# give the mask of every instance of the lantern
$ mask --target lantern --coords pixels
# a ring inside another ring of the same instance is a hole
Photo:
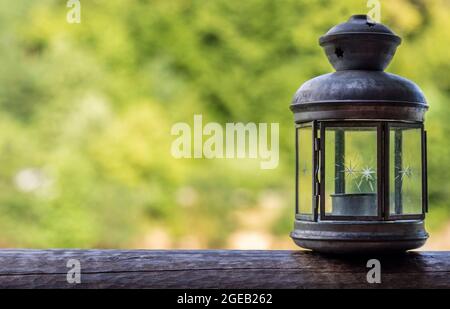
[[[296,212],[294,229],[290,236],[299,246],[321,252],[340,253],[404,251],[422,246],[428,237],[424,227],[424,217],[428,210],[427,199],[426,133],[424,129],[424,115],[428,108],[425,98],[418,86],[406,79],[384,71],[402,40],[383,24],[373,22],[365,15],[354,15],[347,22],[337,25],[318,40],[336,72],[319,76],[304,83],[295,94],[291,107],[296,122]]]

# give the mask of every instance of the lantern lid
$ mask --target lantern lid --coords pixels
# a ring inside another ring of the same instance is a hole
[[[319,40],[320,45],[324,48],[326,55],[333,66],[337,71],[344,70],[384,70],[390,62],[395,53],[397,46],[401,43],[401,39],[385,25],[375,22],[366,15],[354,15],[346,22],[338,25],[332,28],[323,36]]]
[[[384,35],[384,39],[389,39],[394,41],[400,43],[401,39],[391,30],[386,26],[380,23],[376,22],[366,15],[352,15],[348,21],[337,25],[333,27],[323,36],[319,40],[321,45],[326,42],[334,39],[338,36],[346,35],[359,34],[364,34],[370,36]]]
[[[397,36],[387,27],[379,23],[375,23],[365,15],[354,15],[346,22],[333,27],[328,33],[321,37],[319,41],[331,63],[337,72],[322,75],[305,82],[298,90],[293,99],[291,108],[294,113],[296,123],[316,120],[349,119],[362,120],[373,119],[423,122],[425,113],[428,108],[426,100],[421,90],[415,83],[397,75],[383,72],[393,57],[401,39]]]

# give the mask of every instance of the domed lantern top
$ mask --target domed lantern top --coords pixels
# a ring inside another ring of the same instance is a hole
[[[304,83],[297,91],[291,105],[296,124],[296,212],[294,228],[291,236],[299,246],[318,251],[333,253],[348,253],[402,251],[417,248],[424,244],[428,236],[424,226],[425,214],[428,210],[427,193],[426,132],[423,125],[425,112],[428,108],[424,95],[417,85],[402,77],[384,72],[402,40],[387,27],[372,21],[365,15],[354,15],[347,22],[337,25],[320,38],[319,42],[336,72],[319,76]]]
[[[423,121],[425,113],[428,107],[424,95],[418,86],[412,82],[397,75],[383,72],[392,59],[401,39],[387,27],[373,21],[365,15],[354,15],[346,22],[334,27],[318,40],[336,72],[319,76],[306,82],[299,88],[294,97],[291,108],[295,115],[295,121],[300,122],[321,119],[375,119],[417,121]]]
[[[387,27],[381,24],[373,22],[365,15],[354,15],[345,23],[340,24],[332,28],[323,36],[319,40],[320,44],[325,50],[326,55],[333,66],[337,71],[348,70],[384,70],[390,62],[395,53],[397,46],[401,43],[401,39],[397,36]]]

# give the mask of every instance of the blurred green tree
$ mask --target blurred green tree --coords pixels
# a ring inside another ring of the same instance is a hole
[[[314,76],[332,71],[316,40],[332,26],[347,19],[349,15],[368,11],[366,1],[254,0],[176,0],[82,1],[80,25],[66,23],[67,9],[64,2],[53,0],[21,0],[0,3],[0,245],[38,247],[130,247],[152,245],[151,231],[162,228],[171,240],[170,246],[184,246],[186,234],[200,241],[196,244],[207,247],[226,246],[229,235],[240,228],[235,213],[248,209],[255,209],[273,200],[273,191],[281,200],[281,209],[265,228],[269,233],[286,237],[291,227],[294,181],[294,134],[292,117],[288,108],[292,95],[301,83]],[[450,105],[450,58],[447,51],[450,41],[450,3],[444,0],[382,1],[381,21],[392,27],[404,40],[389,70],[416,81],[425,90],[431,106],[427,123],[429,134],[429,177],[431,212],[429,222],[434,229],[449,219],[450,213],[446,204],[450,197],[450,151],[448,146]],[[261,171],[257,162],[238,160],[176,160],[170,156],[170,127],[177,121],[191,122],[193,114],[203,114],[205,121],[228,122],[280,122],[280,165],[277,170]]]

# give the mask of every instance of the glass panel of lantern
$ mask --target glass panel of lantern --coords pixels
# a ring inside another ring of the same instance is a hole
[[[377,216],[378,212],[377,171],[378,171],[377,126],[360,126],[356,127],[338,126],[333,126],[327,125],[325,128],[325,154],[324,175],[325,177],[324,216],[345,216],[366,217]]]
[[[391,125],[389,132],[389,177],[390,181],[389,186],[390,216],[422,214],[422,154],[421,150],[422,140],[422,127],[415,127],[396,125]]]
[[[302,125],[302,126],[297,129],[297,203],[297,213],[301,215],[311,216],[313,207],[313,185],[312,181],[313,163],[313,153],[312,148],[313,144],[312,123]]]

